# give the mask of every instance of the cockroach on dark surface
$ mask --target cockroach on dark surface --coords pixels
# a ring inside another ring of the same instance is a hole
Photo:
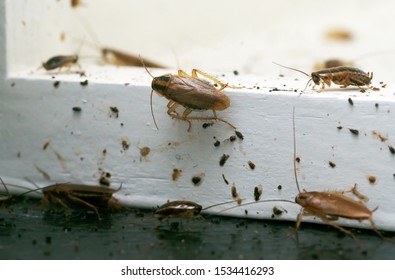
[[[362,201],[359,201],[345,195],[348,192],[352,192],[357,197],[365,201],[368,199],[356,190],[356,183],[351,190],[341,192],[337,191],[329,191],[325,192],[317,191],[307,191],[301,192],[298,181],[296,169],[296,151],[295,128],[295,117],[293,112],[293,126],[294,148],[293,161],[294,175],[298,193],[295,198],[295,202],[284,199],[276,199],[264,200],[256,202],[245,203],[244,206],[257,203],[268,202],[279,202],[279,201],[298,204],[302,207],[297,217],[295,232],[299,229],[301,223],[304,216],[314,216],[320,218],[324,223],[329,225],[354,238],[355,238],[354,234],[350,231],[332,222],[341,218],[360,221],[369,220],[373,231],[374,231],[382,238],[384,238],[380,232],[377,229],[372,216],[373,212],[377,210],[378,207],[372,210],[368,209]]]
[[[175,201],[167,202],[158,208],[154,213],[155,217],[162,221],[162,220],[172,218],[203,218],[200,214],[202,210],[203,211],[217,206],[226,205],[224,204],[234,203],[234,201],[229,201],[212,205],[205,208],[204,209],[201,205],[191,201],[185,200],[177,200]]]
[[[277,63],[273,62],[275,64],[281,67],[302,73],[311,78],[307,83],[305,88],[305,90],[312,80],[314,83],[313,90],[315,86],[322,84],[321,85],[321,90],[325,89],[326,84],[329,88],[332,83],[339,85],[343,88],[350,86],[355,86],[360,87],[365,86],[369,86],[373,77],[373,73],[366,73],[358,68],[352,67],[342,66],[329,68],[318,71],[312,72],[310,76],[306,73],[300,70],[281,65]]]
[[[150,73],[143,60],[141,60],[147,72],[153,79],[151,85],[152,88],[150,101],[151,105],[151,113],[153,117],[156,128],[158,129],[154,116],[152,106],[152,96],[154,91],[159,95],[164,97],[169,100],[167,113],[171,118],[185,121],[189,123],[188,132],[191,128],[191,120],[218,120],[223,122],[235,129],[235,126],[221,118],[217,117],[216,112],[227,109],[230,105],[230,100],[228,96],[221,91],[227,87],[232,88],[238,88],[240,87],[230,86],[209,75],[198,69],[193,69],[191,76],[182,70],[178,70],[178,74],[167,74],[155,77]],[[208,117],[193,117],[189,116],[192,111],[199,111],[201,110],[212,110],[214,116]],[[198,74],[212,81],[220,86],[219,90],[211,84],[209,82],[198,77]],[[185,108],[184,112],[181,115],[175,110],[181,106]]]
[[[108,210],[120,206],[117,201],[113,196],[114,193],[118,192],[121,187],[116,190],[98,186],[67,183],[62,184],[57,184],[29,191],[30,192],[41,190],[43,194],[44,198],[43,197],[44,202],[48,202],[54,205],[59,205],[70,211],[76,208],[83,208],[93,210],[99,219],[101,219],[99,212],[99,210]]]

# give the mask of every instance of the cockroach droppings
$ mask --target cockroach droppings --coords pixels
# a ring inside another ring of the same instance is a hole
[[[206,174],[202,173],[200,174],[194,175],[191,179],[192,182],[195,187],[196,185],[196,187],[201,185],[202,182],[205,175]]]
[[[375,184],[377,180],[377,178],[375,176],[371,175],[369,177],[368,175],[368,180],[370,184]]]
[[[235,131],[236,136],[240,139],[243,140],[244,138],[243,134],[241,132],[237,131]]]
[[[234,142],[236,140],[236,136],[232,135],[233,136],[230,136],[229,140],[231,141],[229,142]]]
[[[88,85],[88,80],[84,80],[86,81],[82,81],[81,80],[80,85],[84,87]]]
[[[226,179],[224,174],[222,174],[222,177],[226,185],[227,184],[228,186],[229,183],[227,179]]]
[[[174,168],[173,171],[172,175],[172,179],[173,181],[177,181],[180,176],[181,176],[182,170],[180,169]]]
[[[395,148],[392,146],[388,146],[389,150],[391,153],[391,154],[395,154]]]
[[[205,129],[213,125],[215,123],[212,122],[210,123],[204,123],[203,122],[202,127]]]
[[[300,163],[301,160],[300,157],[296,157],[295,159],[297,163]]]
[[[336,164],[334,162],[330,161],[329,160],[329,165],[331,168],[335,168],[336,166]]]
[[[354,135],[359,135],[359,130],[355,129],[349,128],[349,131]]]
[[[219,164],[220,166],[224,166],[224,165],[228,159],[229,157],[229,155],[223,154],[220,159]]]
[[[140,155],[143,157],[147,156],[150,152],[150,148],[145,146],[146,147],[140,148]]]
[[[110,106],[110,117],[118,118],[119,116],[119,111],[117,107],[114,107]]]
[[[248,161],[248,164],[251,170],[254,170],[256,166],[255,165],[252,161]]]
[[[42,148],[44,150],[46,150],[50,144],[50,141],[48,141],[45,143],[44,144]]]
[[[353,100],[350,98],[348,98],[348,102],[352,107],[354,105]]]
[[[278,185],[277,189],[280,190],[282,189],[282,185]]]
[[[60,84],[60,81],[55,81],[53,84],[54,88],[58,88]]]
[[[275,206],[273,208],[273,215],[280,215],[284,212],[288,213],[287,212],[284,208]]]
[[[72,106],[72,110],[76,113],[80,113],[82,110],[82,108],[77,106],[73,107]]]
[[[255,201],[259,201],[261,197],[263,190],[262,191],[262,187],[260,184],[258,187],[257,185],[254,189],[254,199]]]
[[[233,74],[237,76],[239,73],[236,69],[235,71],[234,69]]]
[[[236,183],[233,183],[231,189],[232,198],[236,199],[239,195],[238,196],[237,190],[235,184]]]
[[[217,139],[214,143],[215,148],[216,147],[220,146],[220,141],[218,140]]]
[[[339,130],[343,129],[343,127],[341,126],[337,126],[338,131]]]

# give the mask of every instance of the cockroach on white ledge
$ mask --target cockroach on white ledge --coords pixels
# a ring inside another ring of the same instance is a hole
[[[171,118],[189,122],[188,131],[191,129],[191,120],[218,120],[227,124],[234,129],[237,128],[229,122],[221,118],[217,117],[216,111],[221,111],[227,109],[230,105],[230,99],[226,94],[222,92],[225,88],[243,88],[226,84],[206,73],[197,69],[193,69],[191,76],[182,70],[178,70],[178,74],[167,74],[155,77],[151,74],[145,65],[143,59],[141,60],[147,72],[153,79],[151,85],[152,88],[150,101],[151,103],[151,111],[156,128],[158,129],[154,116],[152,106],[152,95],[154,90],[158,95],[163,96],[169,100],[167,113]],[[206,117],[202,116],[189,116],[192,111],[202,111],[204,110],[212,110],[213,116]],[[219,90],[207,81],[198,77],[198,74],[220,86]],[[176,109],[181,106],[185,108],[184,112],[180,116]]]
[[[275,64],[281,67],[295,71],[299,72],[311,78],[307,83],[305,88],[306,89],[312,80],[314,83],[313,90],[315,86],[321,85],[320,91],[324,90],[326,84],[329,88],[332,83],[339,85],[343,88],[350,86],[356,86],[358,87],[369,86],[373,77],[373,73],[371,72],[366,73],[359,69],[354,67],[344,66],[333,67],[313,72],[309,75],[303,71],[293,68],[289,67],[273,62]]]
[[[283,199],[271,199],[254,202],[245,203],[243,206],[259,203],[274,202],[286,202],[300,205],[302,207],[296,219],[295,233],[299,228],[304,216],[314,216],[320,218],[324,223],[329,225],[354,238],[355,238],[354,234],[350,231],[332,222],[341,218],[360,221],[367,220],[370,222],[373,231],[377,233],[380,237],[384,239],[383,235],[378,230],[373,219],[372,214],[376,211],[378,207],[372,210],[368,209],[362,201],[356,200],[344,194],[351,191],[355,196],[364,201],[366,201],[367,198],[358,192],[355,184],[353,188],[347,191],[307,191],[301,192],[298,181],[296,169],[296,151],[295,128],[295,112],[293,112],[293,142],[294,148],[293,161],[294,175],[298,193],[296,196],[294,201]],[[240,206],[236,206],[223,210],[226,211]]]

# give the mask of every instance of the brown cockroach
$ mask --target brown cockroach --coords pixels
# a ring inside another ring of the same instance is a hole
[[[112,195],[121,189],[122,184],[119,189],[111,189],[99,186],[68,183],[63,183],[61,184],[56,184],[45,187],[32,190],[23,194],[36,191],[41,190],[43,195],[43,201],[55,205],[59,205],[70,211],[76,208],[86,208],[94,211],[99,219],[101,219],[99,212],[99,210],[115,208],[119,207],[118,201]]]
[[[130,54],[113,48],[103,47],[104,48],[100,48],[101,56],[103,60],[105,63],[117,66],[133,66],[142,67],[143,65],[140,58],[136,55]],[[165,66],[150,60],[145,59],[144,62],[145,63],[147,67],[158,68],[166,68]]]
[[[174,218],[195,218],[202,219],[201,212],[211,208],[235,202],[234,200],[220,203],[216,204],[203,208],[201,205],[191,201],[185,200],[177,200],[175,201],[167,202],[161,206],[154,212],[154,216],[158,218],[161,222],[163,219]]]
[[[48,71],[56,69],[62,70],[60,69],[66,66],[69,70],[73,65],[77,65],[81,70],[81,67],[78,62],[79,57],[77,56],[79,55],[58,55],[52,57],[45,62],[42,63],[42,67],[46,70]]]
[[[329,68],[318,71],[313,72],[309,75],[301,70],[289,67],[273,62],[275,64],[281,67],[295,71],[299,72],[311,78],[306,85],[305,90],[312,80],[314,83],[313,90],[316,85],[321,85],[320,91],[325,89],[326,84],[329,88],[332,83],[339,85],[343,88],[350,86],[355,86],[360,87],[365,86],[369,86],[373,77],[373,73],[371,72],[366,73],[358,68],[345,66],[341,66]]]
[[[367,197],[364,196],[356,190],[356,183],[351,190],[339,192],[341,191],[308,191],[304,190],[301,192],[298,181],[296,169],[296,150],[295,127],[295,110],[294,108],[293,117],[293,148],[294,146],[293,160],[294,176],[298,193],[296,196],[294,201],[283,199],[272,199],[255,202],[245,203],[244,206],[257,203],[268,202],[279,202],[279,201],[299,204],[302,207],[296,219],[295,233],[299,228],[304,216],[314,216],[320,218],[324,223],[329,225],[354,238],[355,238],[354,234],[350,231],[332,222],[341,218],[360,221],[369,220],[373,231],[377,233],[382,238],[384,238],[377,228],[372,216],[373,212],[379,208],[377,207],[372,210],[368,209],[362,201],[356,200],[344,194],[348,192],[351,192],[360,199],[366,201]]]
[[[152,96],[154,91],[159,95],[164,97],[169,100],[167,113],[171,118],[185,121],[189,123],[188,130],[189,132],[191,128],[191,120],[218,120],[223,122],[235,129],[236,127],[224,119],[217,117],[216,112],[227,109],[230,105],[230,99],[222,90],[228,87],[231,88],[239,88],[241,87],[231,86],[222,82],[208,74],[198,69],[193,69],[191,76],[182,70],[178,70],[178,74],[167,74],[155,77],[150,73],[142,59],[140,59],[147,72],[153,79],[151,85],[152,88],[150,102],[151,100],[151,112],[156,128],[158,129],[154,116],[152,106]],[[198,111],[200,110],[212,110],[214,116],[208,117],[192,117],[188,115],[193,111]],[[218,89],[211,84],[209,82],[198,77],[198,74],[212,81],[221,87]],[[180,106],[186,108],[180,116],[176,109]]]

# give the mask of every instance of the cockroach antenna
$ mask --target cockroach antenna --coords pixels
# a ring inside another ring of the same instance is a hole
[[[154,92],[153,88],[151,91],[150,98],[150,102],[151,114],[153,118],[154,123],[157,130],[159,129],[157,125],[153,110],[153,90]],[[150,72],[146,66],[140,54],[139,57],[141,61],[142,64],[149,75],[154,79],[156,78],[150,73]]]

